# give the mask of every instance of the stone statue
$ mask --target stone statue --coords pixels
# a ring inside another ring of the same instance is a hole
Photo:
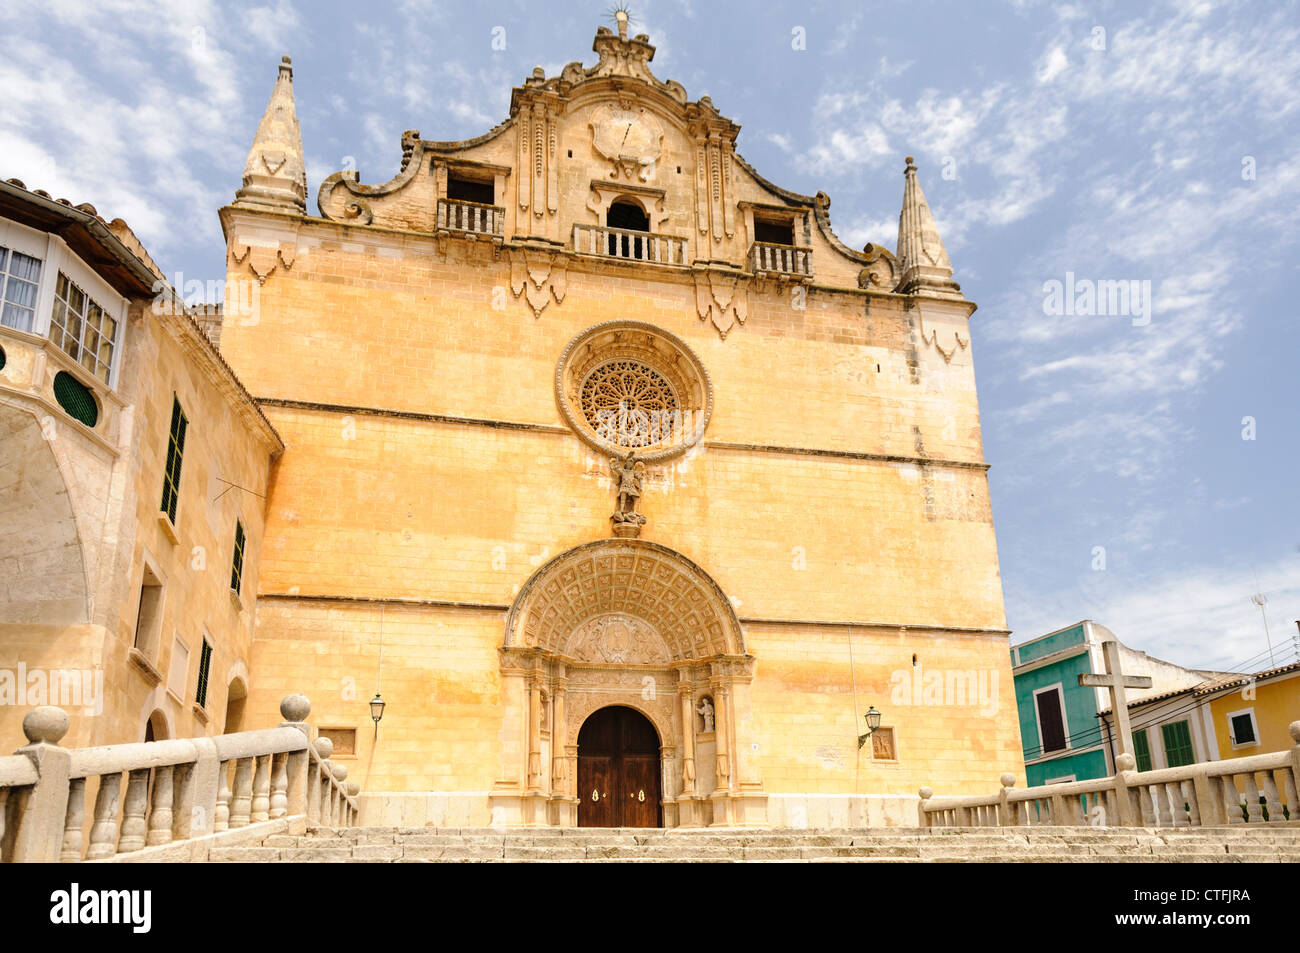
[[[641,526],[645,525],[646,517],[636,512],[636,508],[642,489],[645,464],[635,458],[635,451],[629,451],[625,459],[620,461],[616,458],[610,458],[611,473],[617,485],[617,499],[616,510],[611,516],[614,534],[623,537],[634,537],[639,535]]]
[[[702,717],[704,725],[703,731],[707,733],[715,731],[715,721],[714,708],[710,699],[706,696],[701,701],[700,705],[696,710]]]

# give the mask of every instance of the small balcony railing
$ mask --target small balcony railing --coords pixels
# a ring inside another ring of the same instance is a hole
[[[437,207],[437,226],[439,230],[480,235],[495,238],[503,237],[505,208],[461,200],[439,199]]]
[[[812,276],[812,249],[807,247],[755,242],[751,248],[748,262],[755,273],[769,273],[807,277]]]
[[[597,255],[633,261],[679,265],[686,265],[686,239],[663,234],[598,226],[575,224],[573,236],[574,250],[581,254]]]

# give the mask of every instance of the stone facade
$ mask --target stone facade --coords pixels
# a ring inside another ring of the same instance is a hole
[[[80,746],[209,734],[238,726],[251,678],[249,669],[267,482],[272,456],[284,448],[275,432],[122,221],[104,223],[89,205],[73,208],[12,180],[0,184],[0,247],[22,252],[41,262],[33,324],[27,330],[0,325],[0,423],[2,491],[0,495],[0,748],[10,752],[23,742],[21,718],[35,706],[58,703],[74,714],[67,745]],[[59,274],[66,275],[113,319],[112,357],[101,380],[51,338]],[[160,512],[174,400],[189,420],[174,521]],[[72,376],[93,402],[94,424],[77,419],[58,398],[57,375]],[[231,590],[236,521],[245,531],[242,592]],[[146,572],[159,584],[153,608],[140,612]],[[201,673],[204,640],[212,647],[205,678]],[[200,680],[206,681],[205,704],[198,704]]]
[[[735,152],[736,124],[649,71],[649,39],[600,30],[596,66],[531,77],[513,93],[510,118],[479,138],[452,144],[404,134],[398,175],[378,186],[341,171],[323,181],[312,216],[297,193],[300,154],[286,62],[249,162],[258,192],[222,210],[229,280],[260,282],[259,315],[221,328],[221,348],[287,443],[270,488],[249,710],[264,720],[287,689],[310,694],[321,720],[350,734],[364,779],[363,819],[382,824],[580,823],[576,735],[586,715],[607,704],[634,708],[650,719],[661,741],[664,824],[897,824],[915,816],[915,789],[938,778],[960,793],[1021,762],[968,325],[974,306],[961,295],[910,160],[905,165],[898,257],[877,244],[851,251],[831,233],[826,195],[800,196],[765,181]],[[994,699],[892,705],[889,688],[916,668],[984,676]],[[631,426],[584,416],[592,370],[627,360]],[[638,454],[636,521],[612,519],[626,505],[618,475],[627,449]],[[856,744],[870,705],[882,710],[888,743]],[[649,388],[676,428],[636,416]],[[365,702],[378,689],[390,707],[374,728]],[[715,730],[705,731],[697,711],[706,696],[717,712]]]

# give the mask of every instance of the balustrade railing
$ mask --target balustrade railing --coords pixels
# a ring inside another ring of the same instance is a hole
[[[804,277],[812,277],[812,250],[808,247],[756,242],[751,247],[749,258],[750,269],[755,273],[771,273]]]
[[[29,712],[22,722],[28,744],[9,757],[0,757],[0,862],[105,860],[140,850],[293,816],[303,816],[309,825],[354,827],[359,817],[357,784],[346,781],[346,766],[331,763],[332,743],[325,737],[310,743],[309,700],[301,695],[290,695],[280,704],[284,720],[278,728],[216,736],[72,749],[57,746],[70,724],[65,711],[48,705]],[[88,826],[86,816],[88,780],[97,788]]]
[[[922,827],[1096,826],[1121,827],[1209,827],[1266,822],[1300,824],[1300,802],[1297,795],[1297,782],[1300,777],[1300,721],[1290,723],[1289,733],[1296,743],[1291,749],[1252,756],[1139,772],[1131,755],[1123,754],[1116,759],[1118,771],[1110,777],[1016,789],[1014,775],[1002,775],[1002,791],[991,795],[935,797],[929,787],[921,788],[920,821]]]
[[[575,224],[573,234],[573,248],[579,253],[643,262],[677,265],[686,265],[686,242],[684,238],[664,234],[591,225]]]
[[[500,238],[503,234],[505,209],[501,207],[460,200],[439,199],[437,205],[437,229]]]

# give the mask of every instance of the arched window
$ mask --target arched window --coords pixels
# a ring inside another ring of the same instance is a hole
[[[645,211],[635,202],[625,199],[613,201],[606,214],[607,228],[649,233],[649,218]],[[645,256],[645,240],[636,236],[611,233],[608,238],[608,254],[613,257],[641,259]]]

